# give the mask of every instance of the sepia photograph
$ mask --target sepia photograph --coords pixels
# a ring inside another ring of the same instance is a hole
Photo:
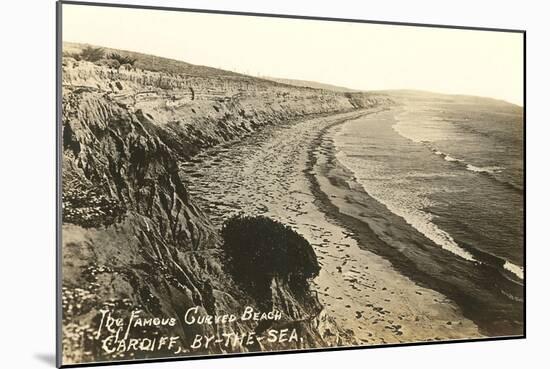
[[[253,14],[76,3],[58,2],[58,211],[57,366],[325,350],[525,337],[525,31]]]

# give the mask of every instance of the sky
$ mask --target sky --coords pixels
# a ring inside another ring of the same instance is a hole
[[[210,66],[252,75],[315,81],[362,90],[413,89],[437,92],[491,97],[522,105],[523,101],[523,35],[519,33],[465,30],[342,22],[164,11],[64,4],[62,20],[63,41],[86,43],[162,56],[200,65]]]

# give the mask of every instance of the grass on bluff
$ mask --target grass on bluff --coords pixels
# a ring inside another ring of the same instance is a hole
[[[182,61],[141,53],[104,47],[100,47],[92,45],[68,42],[63,42],[63,52],[64,56],[72,57],[78,60],[85,60],[95,62],[102,58],[95,59],[103,53],[102,59],[107,59],[111,58],[117,60],[118,56],[125,60],[134,61],[134,64],[128,63],[139,69],[156,72],[162,72],[170,74],[181,74],[207,78],[220,77],[249,80],[256,80],[252,77],[233,72],[215,68],[187,63]],[[126,64],[118,60],[121,65]],[[85,59],[90,57],[95,60]]]

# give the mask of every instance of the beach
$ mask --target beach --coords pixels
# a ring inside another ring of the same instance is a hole
[[[361,193],[365,213],[356,215],[368,218],[369,222],[359,222],[352,216],[357,207],[350,206],[354,201],[348,197],[354,181],[346,181],[350,176],[346,169],[335,162],[333,131],[346,122],[363,116],[386,117],[397,112],[372,109],[332,115],[319,116],[264,129],[239,141],[212,148],[181,164],[180,168],[190,194],[205,211],[216,226],[220,228],[225,219],[237,214],[262,215],[278,220],[290,226],[308,240],[314,248],[321,266],[320,274],[312,283],[325,309],[341,328],[353,334],[360,345],[459,339],[484,337],[484,333],[476,323],[465,317],[460,307],[445,295],[428,286],[429,275],[407,268],[406,262],[387,254],[396,251],[387,247],[381,235],[385,232],[393,238],[400,233],[399,224],[383,205]],[[419,282],[410,277],[418,275]]]

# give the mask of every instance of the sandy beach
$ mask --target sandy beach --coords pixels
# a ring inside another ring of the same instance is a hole
[[[329,132],[345,121],[369,114],[394,114],[373,109],[307,119],[281,126],[267,128],[238,142],[216,147],[200,154],[191,162],[182,164],[181,169],[189,187],[189,192],[208,214],[218,228],[226,218],[237,214],[264,215],[288,224],[307,239],[313,245],[322,268],[320,275],[312,282],[327,311],[344,330],[353,331],[359,345],[474,338],[483,336],[475,323],[465,318],[458,306],[441,293],[420,286],[402,274],[389,261],[368,249],[377,242],[377,238],[364,233],[360,239],[336,218],[322,198],[324,193],[345,205],[345,195],[331,188],[335,179],[326,177],[327,164],[334,159]],[[384,219],[378,219],[378,224],[384,224]]]

